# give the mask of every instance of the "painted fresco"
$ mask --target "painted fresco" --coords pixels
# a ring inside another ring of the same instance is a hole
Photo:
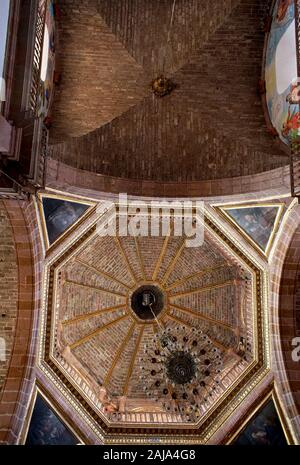
[[[273,401],[271,399],[248,424],[233,443],[235,445],[253,445],[286,446],[287,442]]]
[[[265,207],[261,206],[248,207],[227,209],[226,212],[259,247],[264,251],[266,251],[269,240],[273,231],[279,207],[277,206],[267,206]]]
[[[42,203],[49,243],[50,245],[57,239],[85,213],[90,206],[85,204],[78,203],[49,197],[42,197]]]
[[[294,0],[277,0],[275,4],[271,29],[268,40],[266,55],[265,73],[266,87],[266,97],[269,114],[272,123],[278,133],[280,138],[284,143],[289,144],[293,138],[300,133],[300,117],[299,113],[300,91],[300,81],[297,75],[296,43],[295,34],[295,11]]]
[[[79,441],[62,422],[40,395],[37,395],[26,441],[26,445],[76,445]]]
[[[54,76],[55,64],[55,9],[53,0],[47,0],[47,4],[45,24],[42,60],[40,82],[40,86],[37,104],[37,113],[39,117],[47,117],[53,95],[54,87],[53,80]]]

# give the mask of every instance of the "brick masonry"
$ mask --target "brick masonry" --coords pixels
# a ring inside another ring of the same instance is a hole
[[[287,408],[288,415],[292,423],[296,426],[298,421],[296,405],[293,403],[294,395],[297,391],[294,377],[297,376],[296,370],[292,369],[287,365],[280,365],[277,360],[281,353],[281,346],[279,337],[280,325],[272,320],[278,311],[278,307],[273,303],[274,290],[280,283],[280,278],[281,274],[277,269],[278,263],[283,264],[287,248],[297,227],[297,221],[299,221],[299,211],[297,207],[294,211],[286,225],[276,249],[275,255],[271,260],[270,270],[271,272],[271,313],[272,318],[271,329],[273,349],[272,356],[272,368],[276,381],[276,385],[280,393],[282,401]],[[132,347],[128,346],[124,351],[117,365],[110,382],[110,389],[113,393],[118,392],[116,388],[124,383],[125,375],[124,365],[132,355]],[[41,260],[41,255],[38,249],[39,238],[36,226],[36,220],[34,211],[27,206],[22,206],[35,244],[34,251],[34,258],[36,265],[36,275],[39,276],[39,267],[36,262]],[[102,255],[97,245],[96,252],[92,253],[87,248],[86,252],[89,260],[95,259],[95,263],[100,262],[106,269],[111,264],[107,257],[109,255],[113,258],[112,248],[109,242],[106,245],[106,253]],[[95,281],[96,277],[82,269],[80,274],[80,268],[74,266],[73,271],[71,266],[68,272],[72,278],[86,279],[86,283],[95,283],[107,286],[107,280],[104,279]],[[87,294],[83,295],[82,300],[78,300],[79,296],[74,294],[70,296],[69,309],[73,311],[69,314],[74,316],[74,308],[78,313],[79,305],[86,309],[90,309],[90,303],[87,298]],[[24,414],[27,408],[23,407],[20,415],[18,403],[17,412],[13,417],[3,413],[0,418],[2,426],[4,422],[17,421],[16,433],[20,428],[24,420]],[[20,226],[20,219],[24,218],[21,210],[16,202],[4,202],[10,213],[11,224],[14,225],[13,217],[18,221]],[[190,271],[195,271],[192,258],[187,254],[178,260],[179,268],[182,269],[182,273],[188,273],[190,264]],[[124,238],[123,245],[131,259],[132,266],[136,262],[138,258],[134,251],[134,243]],[[214,258],[207,249],[205,256],[198,257],[198,261],[203,261],[207,266],[213,259],[215,264],[222,264],[222,257],[218,256]],[[121,263],[117,276],[127,284],[131,282],[126,265]],[[5,399],[10,399],[17,395],[19,399],[23,394],[23,388],[18,391],[10,390],[10,377],[8,377],[8,391],[5,390]],[[7,441],[8,436],[10,438],[9,442],[16,441],[16,436],[12,434],[11,427],[1,430],[1,441]],[[261,391],[262,385],[247,401],[244,407],[250,409],[251,401],[257,397]],[[141,243],[144,260],[152,256],[147,249],[147,243]],[[296,263],[298,263],[297,246],[297,241],[291,248],[291,256],[295,257]],[[174,279],[180,279],[180,270],[176,268],[170,276],[170,282]],[[227,430],[234,426],[234,420],[240,416],[238,414],[229,419]],[[141,270],[137,263],[133,268],[136,276],[141,276]],[[210,279],[222,280],[226,275],[219,275],[214,274]],[[118,289],[122,294],[124,288],[111,283],[113,291]],[[213,439],[213,443],[221,441],[222,436],[221,432]],[[289,321],[294,308],[291,306],[287,313]],[[132,337],[133,345],[137,338],[137,331],[134,331]],[[153,248],[153,259],[158,257],[158,253]],[[108,270],[113,273],[116,268],[114,261],[114,265]],[[174,251],[171,246],[169,255],[174,256]],[[73,412],[72,415],[76,423],[79,420]],[[117,252],[115,259],[120,263],[120,257]],[[116,335],[107,333],[109,340]],[[154,269],[150,260],[148,264],[150,269]],[[284,302],[290,302],[290,298],[284,297]],[[285,272],[286,276],[290,280],[290,272]],[[175,289],[187,289],[184,285]],[[292,295],[292,289],[288,289],[288,295]],[[294,271],[297,267],[293,265],[289,265]],[[289,349],[286,349],[286,356],[290,355]],[[287,323],[284,315],[283,326]],[[95,300],[94,303],[97,306],[100,301]],[[15,233],[23,231],[14,229]],[[162,244],[158,241],[158,247],[160,248]],[[271,383],[271,377],[269,377],[267,382]],[[64,405],[63,398],[59,401]],[[136,368],[133,375],[137,375]],[[5,412],[7,407],[4,403]],[[69,407],[65,406],[67,412]],[[282,305],[283,310],[286,304]],[[52,388],[47,385],[47,389]],[[263,385],[266,386],[266,380]],[[226,273],[230,272],[229,268]],[[146,334],[145,337],[151,336]],[[201,280],[200,284],[204,284]],[[297,231],[297,238],[299,234]],[[36,336],[36,329],[34,333]]]
[[[61,27],[68,30],[68,35],[62,37],[62,51],[61,66],[66,66],[66,82],[60,86],[53,109],[52,142],[61,130],[68,136],[80,135],[76,128],[81,124],[82,133],[92,131],[87,134],[50,147],[51,157],[70,166],[98,174],[132,180],[181,183],[249,175],[283,166],[288,159],[267,132],[260,98],[257,92],[257,84],[261,72],[264,38],[262,24],[268,2],[255,0],[244,2],[225,1],[220,2],[180,1],[175,7],[173,40],[175,49],[168,56],[167,68],[178,86],[171,95],[160,100],[153,97],[149,91],[149,84],[156,75],[168,14],[173,1],[160,2],[161,14],[157,15],[158,2],[114,2],[100,1],[97,6],[99,14],[90,22],[105,20],[114,34],[116,42],[134,57],[136,65],[126,65],[127,72],[131,74],[132,80],[117,69],[115,73],[120,79],[123,94],[133,101],[126,109],[111,83],[107,99],[102,94],[105,87],[100,75],[107,69],[107,58],[100,57],[97,71],[82,63],[82,75],[77,68],[81,47],[89,57],[84,44],[97,51],[106,46],[112,51],[109,58],[114,61],[115,51],[107,37],[95,35],[84,33],[80,35],[80,47],[78,47],[78,36],[73,23],[82,31],[87,19],[73,0],[69,10],[62,8]],[[107,116],[101,123],[96,106],[104,111],[111,111],[111,122]],[[127,88],[134,80],[143,97],[136,99],[136,90]],[[87,2],[85,12],[91,16],[96,2]],[[117,54],[119,67],[126,58]],[[141,77],[135,66],[140,66],[145,74]]]
[[[24,216],[24,209],[26,209],[26,202],[22,203],[12,200],[7,200],[0,203],[1,224],[4,228],[1,240],[2,272],[0,293],[1,311],[7,311],[7,317],[1,318],[1,330],[3,330],[2,321],[9,318],[5,333],[8,344],[8,362],[5,366],[5,371],[1,371],[0,414],[0,443],[4,442],[13,443],[17,437],[12,437],[13,425],[18,419],[18,413],[19,403],[22,396],[23,382],[29,364],[32,333],[34,286],[34,275],[32,254],[28,228]]]
[[[210,0],[177,0],[174,7],[173,22],[171,26],[172,9],[174,4],[173,0],[116,0],[112,2],[108,0],[96,0],[97,10],[120,41],[134,58],[146,71],[149,76],[155,77],[164,69],[165,73],[172,74],[182,66],[193,51],[202,47],[216,30],[221,25],[240,2],[240,0],[218,0],[213,6]]]
[[[168,197],[172,198],[189,197],[198,197],[213,201],[222,202],[227,195],[227,202],[232,203],[245,195],[250,198],[276,197],[283,194],[290,195],[290,180],[289,165],[259,174],[224,179],[184,182],[166,182],[162,183],[153,181],[132,180],[102,175],[79,169],[50,158],[47,161],[47,173],[46,180],[47,186],[58,190],[80,195],[87,195],[98,200],[104,197],[114,197],[119,193],[126,193],[131,196],[142,196],[147,198],[156,197]]]
[[[272,346],[272,370],[275,378],[277,391],[284,406],[286,415],[293,429],[295,439],[299,444],[300,440],[300,405],[299,362],[292,361],[292,339],[297,336],[297,330],[295,316],[296,307],[297,275],[300,257],[299,253],[300,233],[299,235],[300,213],[299,206],[296,206],[286,221],[270,263],[270,331]]]
[[[297,326],[297,314],[299,311],[299,304],[297,300],[297,293],[299,293],[299,275],[300,253],[300,229],[299,225],[293,236],[285,259],[281,281],[280,302],[280,311],[279,315],[280,321],[280,336],[284,360],[290,385],[293,392],[293,396],[298,410],[300,413],[300,376],[299,361],[293,361],[291,353],[293,349],[292,342],[293,338],[299,335],[299,326]],[[299,315],[298,322],[299,324]]]
[[[141,401],[145,396],[139,377],[141,373],[139,360],[145,343],[151,343],[154,333],[153,324],[145,324],[138,350],[135,355],[136,346],[142,326],[135,324],[130,334],[131,326],[135,322],[130,305],[130,297],[133,290],[146,281],[151,281],[164,244],[164,238],[142,237],[135,241],[133,237],[121,237],[118,242],[112,237],[103,237],[95,236],[68,262],[61,268],[57,291],[58,318],[56,356],[64,355],[66,347],[71,346],[72,353],[78,361],[82,376],[90,376],[97,385],[104,383],[110,395],[119,396],[126,392],[130,399]],[[165,304],[171,315],[182,320],[182,325],[192,326],[196,324],[215,341],[228,349],[235,351],[238,345],[238,334],[251,334],[253,328],[243,327],[240,317],[240,300],[245,288],[238,269],[207,237],[203,246],[191,249],[186,247],[178,254],[183,238],[171,236],[169,240],[161,263],[157,271],[155,279],[163,289],[170,302]],[[178,309],[171,310],[171,303],[201,313],[211,321],[187,314]],[[167,316],[165,322],[167,326],[175,324],[173,319]],[[182,279],[195,273],[199,275],[182,283]],[[213,287],[228,281],[232,281],[228,286],[217,288]],[[214,288],[203,292],[197,290],[206,286]],[[194,292],[183,297],[175,294]],[[128,260],[128,264],[122,255],[121,247]],[[123,316],[125,317],[112,325],[108,325]],[[95,336],[83,340],[95,331]],[[132,372],[129,378],[130,366],[133,361]],[[80,317],[92,313],[87,319]],[[98,312],[112,307],[108,312]],[[168,272],[173,263],[174,268]],[[75,321],[66,324],[71,319]],[[75,345],[81,339],[82,343]]]
[[[53,158],[49,163],[48,182],[64,189],[76,186],[80,194],[92,189],[110,192],[126,191],[134,195],[157,196],[246,194],[255,190],[258,196],[266,189],[280,190],[289,188],[287,168],[278,168],[270,173],[250,174],[286,164],[285,160],[264,130],[264,122],[255,88],[261,62],[263,35],[256,18],[261,18],[265,1],[230,2],[210,3],[209,8],[220,8],[217,24],[208,24],[205,30],[207,9],[197,16],[196,2],[192,2],[196,21],[202,21],[201,36],[192,27],[188,36],[180,41],[180,23],[186,32],[189,28],[181,17],[175,17],[178,48],[173,50],[174,59],[167,63],[167,69],[180,83],[176,92],[164,101],[151,101],[141,88],[148,83],[150,74],[156,72],[161,48],[153,48],[155,57],[150,59],[146,43],[140,45],[141,31],[149,37],[155,2],[145,3],[142,28],[130,38],[126,24],[127,15],[136,8],[137,2],[123,2],[124,10],[119,23],[111,2],[63,0],[60,35],[70,58],[61,56],[59,65],[66,76],[56,96],[52,141],[91,131],[112,119],[114,120],[88,136],[51,151]],[[36,280],[40,282],[41,258],[35,213],[11,201],[1,203],[0,218],[5,230],[0,252],[10,258],[11,271],[8,285],[17,287],[12,314],[16,312],[9,327],[10,364],[0,369],[0,388],[6,373],[5,388],[0,396],[0,442],[15,442],[27,409],[19,400],[25,392],[27,401],[31,383],[26,379],[26,387],[21,383],[26,364],[32,368],[34,347],[30,342],[30,309],[19,311],[24,305],[30,307],[30,296],[33,290],[32,267],[34,259]],[[296,334],[295,311],[299,255],[299,209],[286,226],[270,264],[272,365],[277,387],[291,423],[300,431],[299,402],[299,369],[290,359],[290,339]],[[73,317],[81,307],[85,311],[101,304],[99,297],[90,300],[87,291],[80,296],[70,289],[61,302]],[[80,79],[80,73],[97,73],[94,64],[100,56],[106,63],[105,73],[95,77],[110,79],[115,94],[111,96],[108,87],[98,96],[92,81]],[[110,392],[117,392],[125,378],[124,365],[132,353],[127,346],[110,381]],[[108,280],[97,277],[75,265],[65,272],[98,285],[108,286]],[[118,278],[130,283],[132,279],[118,255],[114,258],[107,244],[113,272],[118,266]],[[124,240],[123,244],[131,261],[135,275],[140,278],[141,272],[133,244]],[[106,48],[94,47],[101,35],[115,51],[120,63],[110,63]],[[175,146],[181,143],[179,124],[183,121],[185,128],[181,137],[191,156],[182,155]],[[200,175],[194,148],[189,142],[190,138],[197,141],[202,152]],[[121,322],[116,333],[107,331],[108,340],[125,334],[127,326]],[[24,214],[31,225],[31,238],[34,242],[34,257],[30,261],[31,247]],[[81,45],[87,59],[82,63],[76,60],[76,51]],[[156,114],[160,114],[166,122],[164,128],[154,124]],[[160,157],[156,157],[149,141],[157,140]],[[95,35],[84,33],[87,24],[93,24]],[[75,334],[68,330],[64,335],[67,341],[74,341]],[[119,75],[129,85],[121,93]],[[229,85],[238,73],[243,79],[234,86]],[[123,292],[124,288],[110,282],[111,290]],[[102,304],[108,305],[118,299],[106,296]],[[229,421],[230,429],[241,412],[236,412]],[[163,1],[164,18],[171,2]],[[258,389],[245,403],[249,409]],[[174,147],[174,156],[166,157],[169,146]],[[109,318],[103,315],[96,323],[108,322]],[[220,56],[226,65],[218,72]],[[91,18],[96,7],[102,16]],[[94,326],[83,325],[82,335]],[[220,442],[221,430],[211,442]],[[181,62],[186,53],[189,57],[189,64]],[[233,315],[227,312],[225,321],[232,321]],[[138,124],[145,131],[141,133],[133,127]],[[20,276],[20,283],[14,282],[14,273]],[[32,337],[37,338],[36,319]],[[217,176],[234,178],[217,181]],[[137,331],[133,332],[132,340],[137,341]],[[141,80],[136,84],[130,73]],[[235,178],[237,172],[248,176]],[[125,149],[117,140],[122,137]],[[214,276],[210,278],[218,280],[225,276]],[[149,256],[158,257],[153,249]],[[228,44],[234,45],[229,55]],[[114,317],[120,316],[121,312],[116,310]],[[108,267],[104,256],[102,265]],[[75,422],[80,420],[71,412]],[[86,89],[82,89],[82,82],[86,82]],[[72,60],[77,69],[72,71]],[[176,111],[170,106],[176,102]],[[38,292],[35,296],[38,310]],[[219,112],[224,120],[218,121]],[[138,96],[140,103],[132,101]],[[15,294],[12,289],[10,303]],[[145,133],[150,128],[151,137]],[[196,108],[191,107],[195,98]],[[98,253],[96,262],[102,258]],[[3,295],[7,298],[6,286]],[[265,383],[271,382],[271,375]]]
[[[18,270],[13,231],[5,206],[0,201],[0,234],[1,238],[0,245],[0,284],[1,282],[0,293],[1,297],[0,302],[0,337],[4,339],[6,347],[5,355],[6,361],[0,361],[0,399],[2,396],[13,349],[14,338],[17,319],[18,282]]]
[[[52,114],[54,122],[51,134],[52,139],[63,139],[67,136],[75,137],[86,133],[109,122],[120,114],[127,111],[131,106],[139,102],[146,95],[148,78],[142,67],[135,61],[124,47],[116,38],[104,21],[97,12],[93,0],[63,0],[61,4],[61,18],[58,22],[58,33],[57,68],[62,74],[62,81],[56,91]]]

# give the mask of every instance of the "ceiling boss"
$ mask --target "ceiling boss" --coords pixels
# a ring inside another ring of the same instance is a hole
[[[159,97],[163,97],[169,95],[176,88],[176,84],[170,79],[169,79],[162,75],[160,75],[160,76],[153,80],[151,84],[152,91],[155,96]]]

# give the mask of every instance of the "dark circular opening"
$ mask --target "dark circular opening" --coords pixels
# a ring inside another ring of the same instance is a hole
[[[157,286],[151,285],[143,285],[134,291],[131,297],[131,305],[132,309],[140,319],[145,320],[153,320],[162,310],[164,306],[164,297],[163,293]]]
[[[181,351],[177,351],[179,352],[172,353],[168,358],[166,366],[167,370],[167,374],[170,380],[177,384],[185,384],[190,382],[194,377],[196,373],[196,365],[193,357],[188,353]]]

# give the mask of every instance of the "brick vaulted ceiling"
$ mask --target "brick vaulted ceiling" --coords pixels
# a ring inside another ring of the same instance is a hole
[[[140,378],[141,372],[139,359],[143,353],[144,343],[150,344],[157,329],[157,324],[145,324],[136,317],[132,310],[130,295],[144,283],[154,283],[163,290],[165,297],[165,310],[160,318],[166,327],[177,325],[199,326],[226,355],[229,349],[237,351],[239,335],[246,336],[247,329],[242,324],[239,306],[243,289],[243,282],[238,268],[227,261],[207,242],[201,248],[182,248],[185,238],[129,238],[97,237],[61,270],[60,281],[59,301],[61,328],[59,332],[59,341],[62,348],[69,347],[73,355],[96,383],[104,384],[111,396],[127,395],[132,399],[144,399],[145,395]],[[235,358],[227,357],[230,367],[237,362]]]
[[[195,180],[224,178],[257,173],[287,164],[287,157],[275,143],[266,129],[261,101],[257,91],[257,84],[261,74],[264,41],[263,20],[269,6],[269,0],[175,0],[85,0],[63,0],[59,27],[58,58],[63,80],[56,92],[53,108],[53,125],[51,132],[50,156],[74,167],[107,175],[133,179],[177,182]],[[178,85],[170,95],[159,100],[150,91],[150,82],[162,72]],[[173,7],[173,24],[170,28]]]
[[[170,226],[171,235],[151,237],[113,236],[101,235],[112,219],[110,210],[100,218],[96,215],[83,221],[78,235],[66,237],[60,247],[49,252],[45,267],[44,284],[46,290],[42,305],[42,320],[38,366],[48,378],[53,380],[67,399],[70,395],[88,423],[96,420],[96,432],[108,434],[107,439],[118,431],[128,439],[128,434],[142,434],[157,424],[162,431],[151,431],[157,435],[197,435],[197,441],[207,441],[208,435],[217,429],[240,400],[241,393],[249,392],[266,372],[268,364],[267,340],[263,336],[264,327],[265,283],[262,270],[219,230],[212,216],[206,211],[204,225],[204,241],[201,246],[189,247],[186,235],[175,236],[174,224]],[[166,410],[162,393],[157,395],[151,391],[149,398],[144,391],[144,384],[141,380],[145,344],[150,348],[155,348],[154,336],[160,332],[162,327],[179,331],[181,338],[195,327],[209,337],[213,348],[220,352],[222,368],[217,389],[210,392],[208,401],[201,395],[201,415],[199,421],[192,421],[187,429],[186,419]],[[151,285],[163,293],[163,306],[156,319],[141,319],[134,311],[133,296],[137,289]]]

